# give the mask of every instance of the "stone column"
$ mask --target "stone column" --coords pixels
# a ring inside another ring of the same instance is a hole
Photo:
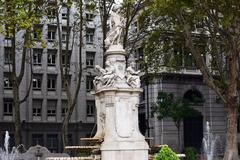
[[[97,68],[101,74],[95,78],[94,82],[95,86],[95,91],[97,112],[97,116],[98,128],[96,136],[100,134],[104,136],[104,140],[101,146],[101,160],[148,160],[148,151],[149,147],[145,140],[145,137],[140,133],[138,125],[138,114],[139,94],[143,91],[140,87],[140,80],[137,74],[138,72],[134,71],[131,67],[126,68],[125,52],[121,45],[111,45],[106,54],[106,68],[104,69],[97,67]],[[101,117],[101,112],[105,116]]]

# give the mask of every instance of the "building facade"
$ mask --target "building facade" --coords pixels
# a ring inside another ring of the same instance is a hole
[[[134,57],[137,64],[135,68],[142,70],[144,73],[141,80],[141,84],[143,89],[143,93],[140,97],[139,112],[139,127],[141,131],[145,136],[150,138],[150,144],[153,146],[163,144],[167,144],[177,152],[181,152],[188,147],[194,147],[200,152],[202,152],[202,141],[205,134],[206,136],[206,122],[209,122],[213,135],[217,136],[216,149],[218,154],[223,155],[226,139],[227,120],[225,107],[218,95],[204,83],[202,75],[200,71],[197,67],[194,59],[191,53],[183,46],[176,46],[170,51],[173,51],[173,55],[177,55],[180,57],[176,63],[177,69],[169,68],[161,66],[158,71],[154,70],[154,71],[148,68],[148,73],[146,73],[146,69],[142,62],[145,60],[144,50],[141,41],[137,44],[134,54]],[[196,117],[183,118],[180,128],[180,145],[179,147],[178,131],[173,121],[170,117],[159,120],[153,112],[153,105],[157,100],[159,92],[171,93],[174,99],[181,98],[188,100],[192,108],[197,110],[202,114]],[[211,59],[210,55],[203,53],[206,64],[210,64]],[[240,122],[238,118],[238,146],[240,146]],[[201,101],[198,103],[193,103],[195,97]]]
[[[173,148],[173,149],[178,150],[178,131],[172,119],[166,117],[161,120],[157,119],[157,116],[151,113],[152,104],[156,102],[159,92],[164,92],[173,94],[174,98],[183,98],[189,101],[192,107],[197,110],[202,114],[198,116],[184,118],[181,124],[180,129],[180,147],[182,152],[186,147],[195,147],[198,151],[202,151],[202,139],[206,132],[206,122],[209,121],[211,129],[214,135],[218,136],[217,146],[217,150],[219,153],[223,153],[224,146],[225,142],[226,130],[226,113],[225,109],[218,96],[208,87],[203,83],[202,76],[199,74],[192,74],[187,72],[184,74],[176,74],[164,73],[158,76],[147,85],[144,86],[145,93],[145,97],[140,105],[140,113],[141,117],[145,117],[146,121],[145,133],[154,139],[150,142],[154,145],[163,144],[167,144]],[[197,103],[192,101],[197,97],[200,101]],[[149,106],[149,109],[146,107]]]
[[[182,64],[182,69],[175,71],[169,71],[163,67],[158,74],[154,73],[154,74],[149,73],[148,76],[152,78],[147,83],[145,74],[143,78],[142,85],[144,91],[141,97],[141,102],[139,106],[139,114],[140,128],[147,137],[154,138],[150,140],[151,145],[167,144],[172,148],[178,152],[182,152],[186,147],[195,147],[199,152],[203,152],[202,141],[205,134],[206,136],[206,122],[209,122],[212,133],[217,137],[216,150],[218,154],[223,155],[226,139],[227,120],[226,113],[227,112],[221,100],[212,89],[205,85],[200,70],[197,69],[193,61],[191,68],[186,64]],[[190,102],[191,107],[199,111],[201,115],[194,117],[188,117],[183,119],[180,128],[180,151],[178,144],[178,131],[172,119],[167,117],[159,120],[156,115],[152,113],[153,104],[156,103],[159,91],[160,92],[172,93],[174,99],[183,98]],[[136,51],[136,58],[140,59],[144,56],[141,48],[140,50]],[[238,120],[238,147],[240,142],[239,118]],[[194,103],[194,98],[200,99],[199,103]]]
[[[58,34],[61,33],[63,47],[65,47],[67,34],[66,30],[67,22],[67,7],[61,6],[58,12],[52,9],[48,11],[47,15],[41,18],[41,23],[37,25],[33,34],[33,41],[40,33],[46,46],[43,46],[41,42],[36,41],[35,46],[28,52],[32,52],[32,73],[29,62],[26,66],[23,80],[20,87],[20,98],[24,97],[29,87],[30,81],[32,82],[29,96],[25,102],[21,104],[21,114],[23,143],[26,148],[38,144],[45,146],[52,152],[61,152],[63,148],[61,142],[61,128],[63,117],[67,110],[67,99],[66,92],[61,82],[59,62],[59,58],[69,58],[70,71],[69,71],[71,90],[75,91],[79,70],[79,32],[74,31],[73,27],[75,18],[76,8],[73,3],[70,12],[70,26],[71,30],[69,47],[70,49],[68,57],[59,57]],[[102,66],[103,54],[101,46],[102,38],[100,23],[100,18],[96,11],[88,10],[86,6],[86,2],[84,10],[84,23],[82,53],[82,62],[83,74],[82,74],[80,90],[78,95],[77,102],[70,121],[69,136],[69,143],[72,145],[78,145],[81,137],[89,136],[93,133],[95,121],[95,102],[94,97],[89,93],[93,88],[93,79],[95,75],[94,66],[98,65]],[[0,83],[0,127],[1,141],[3,145],[4,131],[8,130],[12,140],[14,136],[13,96],[12,85],[9,77],[9,73],[12,61],[12,58],[10,50],[11,46],[11,40],[7,37],[2,35],[0,38],[0,52],[1,62],[0,76],[2,80]],[[59,13],[61,32],[59,32],[56,24],[57,20],[56,13]],[[48,6],[56,5],[55,1],[48,1]],[[15,60],[20,61],[21,51]],[[20,38],[22,33],[17,33]],[[14,140],[10,141],[14,146]]]

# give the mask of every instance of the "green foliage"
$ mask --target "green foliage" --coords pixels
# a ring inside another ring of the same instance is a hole
[[[29,48],[31,48],[33,44],[29,36],[29,33],[35,32],[34,31],[34,25],[38,24],[40,23],[39,10],[44,9],[42,8],[43,4],[43,0],[12,0],[10,1],[0,0],[0,8],[3,8],[3,12],[0,15],[0,24],[4,25],[4,26],[0,31],[3,34],[9,38],[11,38],[15,37],[16,33],[20,31],[26,31],[27,34],[28,32],[28,35],[26,34],[23,36],[25,39],[24,47]]]
[[[167,65],[171,67],[176,64],[174,48],[176,42],[187,48],[182,54],[183,57],[191,53],[197,68],[202,72],[203,82],[218,95],[229,110],[227,117],[231,117],[232,114],[236,114],[235,109],[239,107],[239,100],[233,98],[234,93],[237,93],[239,81],[239,44],[240,30],[239,28],[240,24],[239,18],[240,12],[240,5],[239,0],[152,0],[143,12],[140,18],[141,26],[149,28],[149,36],[145,43],[145,52],[144,52],[146,64],[149,64],[149,68],[155,69],[155,72],[160,72],[159,67]],[[224,159],[237,159],[236,145],[232,145],[237,141],[232,137],[236,137],[236,133],[231,132],[228,128],[228,134],[232,136],[227,137]],[[183,59],[183,68],[192,63]],[[228,124],[230,126],[234,125],[235,121],[230,120]],[[165,59],[168,62],[161,62],[163,58],[159,57],[169,57]],[[167,37],[169,37],[171,42],[169,43]],[[169,49],[165,52],[166,48]]]
[[[148,38],[145,42],[145,60],[148,65],[148,68],[152,68],[157,72],[162,67],[169,67],[177,70],[195,63],[198,68],[204,65],[209,66],[215,71],[209,70],[212,75],[220,74],[221,78],[215,81],[217,87],[219,87],[223,94],[226,88],[226,84],[222,81],[226,78],[227,71],[223,56],[226,56],[229,51],[233,51],[238,47],[232,45],[235,38],[240,36],[240,33],[237,26],[239,26],[240,4],[238,0],[231,0],[227,1],[221,0],[207,1],[199,0],[201,1],[187,0],[154,0],[147,4],[146,9],[141,14],[139,18],[140,26],[150,29]],[[175,49],[176,46],[186,47],[188,49],[176,54]],[[211,55],[211,64],[207,64],[204,56],[206,53]],[[193,45],[186,42],[190,39],[185,36],[188,31],[193,39]],[[193,60],[183,57],[188,56],[191,52],[193,56]],[[190,34],[195,33],[197,34]]]
[[[162,118],[170,116],[171,113],[169,105],[170,106],[171,106],[173,98],[173,96],[174,95],[163,92],[159,92],[158,95],[157,101],[154,105],[153,103],[153,108],[152,112],[157,114],[158,119],[162,119]]]
[[[185,148],[185,150],[186,160],[196,160],[197,158],[197,150],[195,148],[191,147],[189,147]]]
[[[177,157],[176,153],[171,150],[172,149],[167,146],[163,146],[159,152],[159,153],[156,154],[154,160],[181,160]]]
[[[172,94],[171,93],[159,92],[158,95],[157,101],[154,105],[153,103],[153,113],[155,113],[157,115],[158,119],[161,119],[165,117],[171,117],[175,123],[178,128],[178,124],[179,125],[183,118],[192,116],[196,116],[201,114],[200,112],[190,107],[188,102],[182,98],[180,98],[174,99]]]

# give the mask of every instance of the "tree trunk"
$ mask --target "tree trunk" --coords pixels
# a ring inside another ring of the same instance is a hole
[[[65,116],[64,117],[62,128],[62,133],[61,131],[62,135],[62,139],[63,145],[64,147],[68,145],[69,144],[68,141],[68,132],[69,122],[71,118],[71,116],[73,112],[75,104],[76,103],[72,104],[74,103],[70,100],[68,103],[68,110]]]
[[[227,77],[227,88],[226,92],[227,102],[226,106],[227,110],[227,129],[226,144],[224,158],[223,160],[239,160],[238,156],[237,137],[237,120],[239,104],[239,97],[237,87],[237,56],[239,55],[232,53],[228,53],[230,54],[226,57]]]
[[[227,104],[227,111],[228,109],[227,116],[227,131],[226,144],[224,158],[223,160],[236,160],[240,159],[238,157],[237,137],[237,121],[238,109],[234,103],[234,102]]]
[[[175,126],[177,127],[178,141],[178,146],[177,149],[179,153],[181,150],[181,141],[180,128],[181,123],[179,122],[175,122]]]
[[[180,153],[181,149],[181,140],[180,131],[180,127],[178,127],[177,131],[178,129],[178,150]]]
[[[15,133],[15,145],[18,146],[22,143],[21,125],[20,112],[20,105],[19,92],[19,88],[18,84],[15,84],[18,82],[14,81],[16,82],[13,85],[13,95],[14,99],[13,97],[14,111],[14,117]]]
[[[69,145],[68,136],[68,132],[69,124],[71,117],[71,116],[76,105],[77,100],[81,84],[82,70],[82,44],[83,38],[82,34],[83,30],[83,4],[82,0],[80,0],[79,3],[80,23],[80,30],[79,45],[79,70],[77,78],[77,84],[76,89],[74,93],[71,92],[71,87],[68,82],[68,77],[67,70],[65,70],[65,74],[63,73],[63,69],[62,65],[60,66],[61,76],[65,84],[66,82],[67,84],[68,85],[64,85],[66,92],[68,101],[67,106],[68,109],[63,121],[62,128],[62,132],[61,130],[62,136],[62,141],[64,149],[65,152],[65,146]],[[68,33],[70,33],[70,25],[69,27],[70,21],[70,17],[69,19],[70,13],[70,8],[68,8],[67,17],[68,15],[67,22]],[[60,34],[62,33],[59,33],[59,37],[60,41],[59,46],[60,56],[62,53],[62,49],[61,38]],[[57,16],[57,21],[59,29],[60,29],[60,24],[58,14]],[[67,36],[67,45],[66,50],[68,50],[69,38],[69,36]],[[60,64],[62,64],[61,59],[59,59]]]
[[[65,116],[64,121],[63,119],[62,132],[62,137],[63,147],[66,148],[64,147],[68,145],[68,130],[69,122],[67,117],[69,116]]]

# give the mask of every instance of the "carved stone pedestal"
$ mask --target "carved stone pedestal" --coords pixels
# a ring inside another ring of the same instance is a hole
[[[135,72],[131,66],[126,69],[125,52],[120,45],[112,45],[106,53],[106,67],[107,68],[103,69],[99,67],[97,68],[101,73],[101,75],[95,78],[94,83],[96,88],[95,89],[96,103],[98,128],[95,137],[99,137],[103,136],[104,140],[101,146],[101,160],[148,160],[148,151],[149,147],[145,140],[144,136],[140,133],[138,125],[138,114],[139,94],[143,91],[140,88],[140,81],[136,71]]]
[[[140,89],[113,89],[111,90],[106,90],[102,93],[106,96],[106,111],[105,132],[104,141],[101,147],[101,152],[102,160],[148,160],[148,146],[145,140],[144,136],[142,136],[139,130],[138,123],[138,107]]]

